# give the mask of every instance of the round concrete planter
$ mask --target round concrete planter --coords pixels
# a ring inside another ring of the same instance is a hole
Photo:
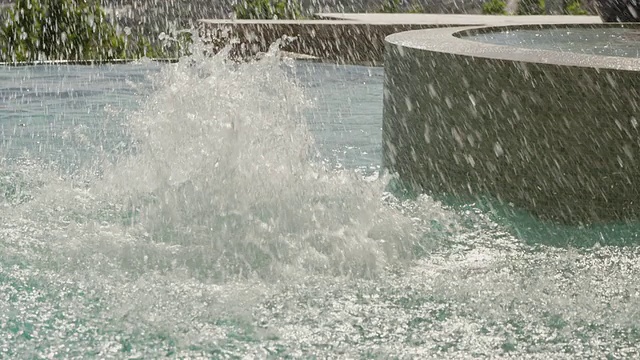
[[[410,185],[428,193],[453,195],[471,201],[480,196],[489,196],[542,217],[568,223],[597,223],[639,219],[640,212],[640,59],[565,53],[487,44],[464,39],[463,35],[476,32],[505,31],[513,28],[448,28],[414,31],[391,35],[386,39],[383,132],[383,164]],[[528,27],[542,30],[549,27]]]

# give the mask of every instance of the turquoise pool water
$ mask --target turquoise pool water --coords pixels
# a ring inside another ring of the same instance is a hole
[[[499,45],[505,45],[517,47],[594,55],[616,56],[621,57],[640,58],[640,30],[636,28],[626,28],[566,28],[544,29],[517,29],[498,32],[477,34],[463,37],[466,39]]]
[[[89,67],[0,67],[0,358],[100,358],[111,359],[186,358],[573,358],[598,357],[624,358],[638,355],[640,290],[635,227],[630,225],[597,229],[559,228],[487,203],[444,205],[430,197],[387,192],[391,179],[379,176],[383,69],[282,61],[269,57],[256,63],[236,64],[215,56],[162,66],[152,63]]]

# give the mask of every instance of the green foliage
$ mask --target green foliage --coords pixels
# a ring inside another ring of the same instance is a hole
[[[155,58],[165,58],[168,56],[157,46],[152,45],[148,39],[144,37],[137,37],[137,39],[131,39],[134,41],[127,42],[127,47],[125,57],[128,58],[138,58],[142,57]]]
[[[401,0],[388,0],[383,3],[381,8],[379,12],[384,13],[396,13],[401,12]]]
[[[237,19],[298,19],[301,15],[301,6],[299,0],[243,0],[233,7],[234,12]]]
[[[35,61],[42,60],[106,60],[147,57],[154,58],[164,58],[170,56],[182,56],[188,54],[192,40],[190,33],[183,32],[174,34],[173,37],[166,36],[164,40],[152,42],[142,33],[131,33],[131,29],[125,29],[125,34],[118,34],[114,25],[110,24],[98,0],[16,0],[14,6],[3,12],[0,24],[0,61],[5,62]]]
[[[423,13],[424,11],[421,5],[413,3],[407,6],[402,6],[403,0],[385,0],[380,8],[377,12],[384,13]]]
[[[588,15],[589,13],[588,11],[584,9],[580,0],[573,0],[566,4],[565,11],[566,14],[571,15]]]
[[[190,32],[180,32],[177,37],[177,53],[178,57],[180,57],[191,54],[191,47],[193,43],[193,34]]]
[[[192,54],[191,53],[191,46],[193,43],[193,34],[188,31],[172,31],[171,35],[165,35],[162,41],[162,54],[170,54],[171,57],[180,57]],[[167,57],[166,55],[162,57]]]
[[[544,0],[520,0],[517,13],[519,15],[541,15],[545,14],[545,4]]]
[[[41,60],[82,60],[91,59],[106,60],[125,57],[125,38],[117,34],[115,28],[107,21],[106,16],[98,1],[84,0],[17,0],[14,5],[7,13],[6,21],[0,25],[0,60],[9,62]]]
[[[482,7],[482,12],[483,14],[492,15],[505,15],[507,14],[506,9],[506,2],[502,0],[490,0],[486,2],[485,2]]]
[[[412,7],[406,12],[411,13],[423,13],[425,12],[423,7],[420,5],[412,5]]]

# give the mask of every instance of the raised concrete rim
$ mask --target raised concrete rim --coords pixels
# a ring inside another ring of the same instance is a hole
[[[555,24],[602,23],[600,16],[587,16],[581,15],[577,16],[567,15],[492,15],[470,14],[440,14],[418,13],[316,13],[313,17],[332,20],[351,20],[371,24],[421,24],[455,26],[486,26],[536,24]]]
[[[239,19],[199,19],[198,22],[203,24],[224,25],[271,25],[275,26],[280,25],[360,25],[367,24],[360,21],[354,20],[345,20],[341,19],[333,20],[309,19],[299,20],[271,20],[257,19],[253,20]]]
[[[558,25],[528,25],[465,27],[443,28],[416,30],[393,34],[385,38],[385,42],[402,47],[466,56],[518,62],[607,69],[634,71],[640,71],[640,59],[600,55],[594,55],[547,50],[523,48],[505,45],[498,45],[480,42],[463,38],[464,35],[508,30],[513,29],[543,29],[566,28],[602,28],[623,27],[640,29],[640,24],[562,24]]]
[[[144,61],[142,57],[139,59],[122,59],[100,60],[46,60],[30,61],[8,62],[0,62],[0,67],[11,67],[34,66],[47,66],[70,65],[90,66],[111,65],[116,65],[127,64]],[[151,62],[160,63],[175,63],[179,61],[178,58],[143,58],[145,59]]]

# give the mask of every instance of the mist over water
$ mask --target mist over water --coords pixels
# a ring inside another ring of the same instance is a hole
[[[274,52],[257,61],[236,64],[224,56],[184,58],[178,64],[161,66],[149,63],[91,68],[55,67],[2,69],[2,85],[0,175],[0,357],[121,358],[195,357],[216,358],[344,357],[351,358],[419,357],[428,358],[525,355],[533,358],[597,356],[611,354],[619,358],[637,353],[638,269],[635,246],[578,249],[530,244],[471,204],[452,208],[425,196],[398,198],[385,190],[392,177],[377,175],[379,147],[381,109],[371,110],[382,92],[381,70],[288,62]],[[6,85],[22,78],[20,88]],[[373,112],[359,118],[355,111]]]

